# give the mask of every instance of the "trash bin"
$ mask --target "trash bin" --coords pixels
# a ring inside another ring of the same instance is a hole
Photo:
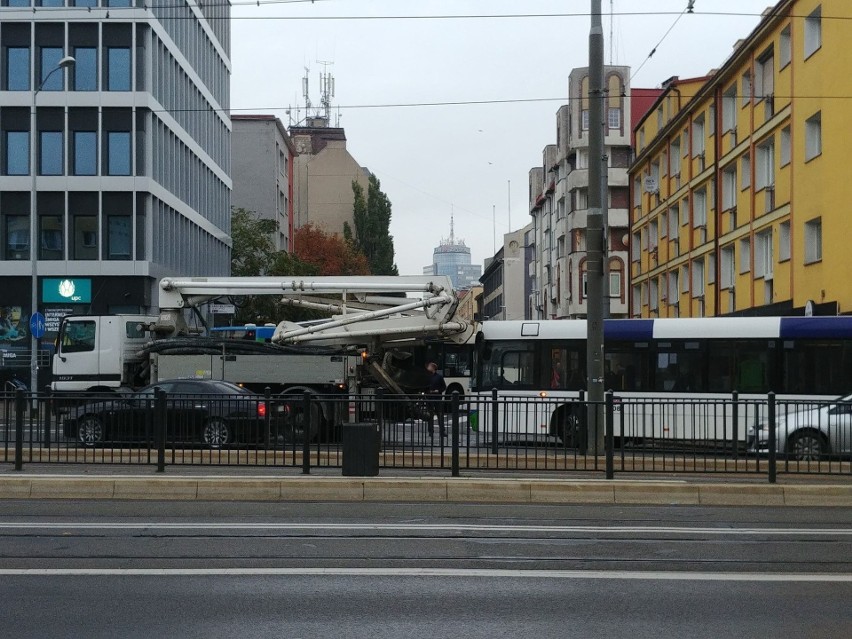
[[[349,423],[342,426],[342,472],[343,476],[377,476],[379,472],[380,431],[378,423]]]

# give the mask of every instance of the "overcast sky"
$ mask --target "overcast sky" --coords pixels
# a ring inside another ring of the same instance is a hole
[[[528,223],[528,169],[541,165],[542,148],[556,141],[555,112],[567,99],[568,75],[573,68],[587,65],[590,0],[277,0],[277,4],[246,5],[234,0],[232,40],[232,107],[235,113],[275,113],[289,126],[288,106],[303,105],[301,81],[308,66],[312,103],[319,104],[319,77],[325,61],[337,84],[333,105],[340,108],[340,124],[346,131],[348,148],[357,161],[377,175],[393,206],[392,232],[400,274],[418,274],[432,261],[432,248],[449,235],[451,212],[455,218],[455,235],[471,247],[473,263],[482,263],[502,241],[502,234]],[[759,22],[760,13],[774,0],[695,0],[695,14],[679,17],[689,2],[682,0],[603,0],[606,62],[633,67],[632,87],[658,87],[669,76],[698,77],[726,61],[736,40],[746,37]],[[508,101],[516,102],[414,107],[424,103]],[[473,17],[450,19],[442,16],[509,16],[502,18]]]

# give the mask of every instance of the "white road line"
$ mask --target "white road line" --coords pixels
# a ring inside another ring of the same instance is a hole
[[[15,522],[0,522],[0,530],[151,530],[208,531],[255,531],[260,530],[283,531],[339,532],[343,531],[390,532],[446,532],[501,533],[658,534],[734,536],[852,536],[852,529],[846,528],[727,528],[705,527],[639,526],[543,526],[455,524],[306,523],[274,522],[69,522],[19,521]]]
[[[615,580],[664,581],[716,581],[852,583],[852,574],[814,573],[758,573],[716,572],[565,570],[508,570],[429,568],[258,568],[164,569],[35,568],[31,569],[0,569],[0,576],[103,576],[134,577],[138,576],[169,577],[248,576],[252,577],[275,576],[340,576],[363,577],[442,577],[465,578],[506,578]]]

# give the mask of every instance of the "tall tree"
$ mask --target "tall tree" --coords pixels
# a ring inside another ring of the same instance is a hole
[[[369,262],[371,272],[375,275],[398,275],[398,270],[394,262],[394,251],[393,238],[389,233],[392,205],[386,194],[382,192],[380,182],[376,176],[370,173],[367,196],[365,200],[362,186],[353,180],[352,186],[354,195],[353,218],[355,226],[355,242]]]

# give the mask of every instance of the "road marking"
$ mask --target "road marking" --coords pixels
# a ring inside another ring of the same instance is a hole
[[[255,576],[340,576],[363,577],[431,577],[480,578],[580,579],[597,580],[702,581],[809,582],[852,583],[852,574],[812,573],[764,573],[650,571],[524,570],[425,568],[223,568],[195,569],[179,568],[168,569],[149,568],[127,569],[87,568],[27,568],[21,569],[0,569],[0,576],[115,576],[119,577],[142,576],[162,577]]]
[[[640,526],[535,526],[513,525],[445,524],[421,524],[401,523],[397,524],[357,523],[232,522],[45,522],[41,521],[31,522],[0,522],[0,530],[174,530],[197,531],[254,531],[259,530],[329,532],[352,531],[381,532],[447,532],[500,533],[651,534],[745,536],[852,536],[852,529],[846,528],[726,528],[704,527]]]

